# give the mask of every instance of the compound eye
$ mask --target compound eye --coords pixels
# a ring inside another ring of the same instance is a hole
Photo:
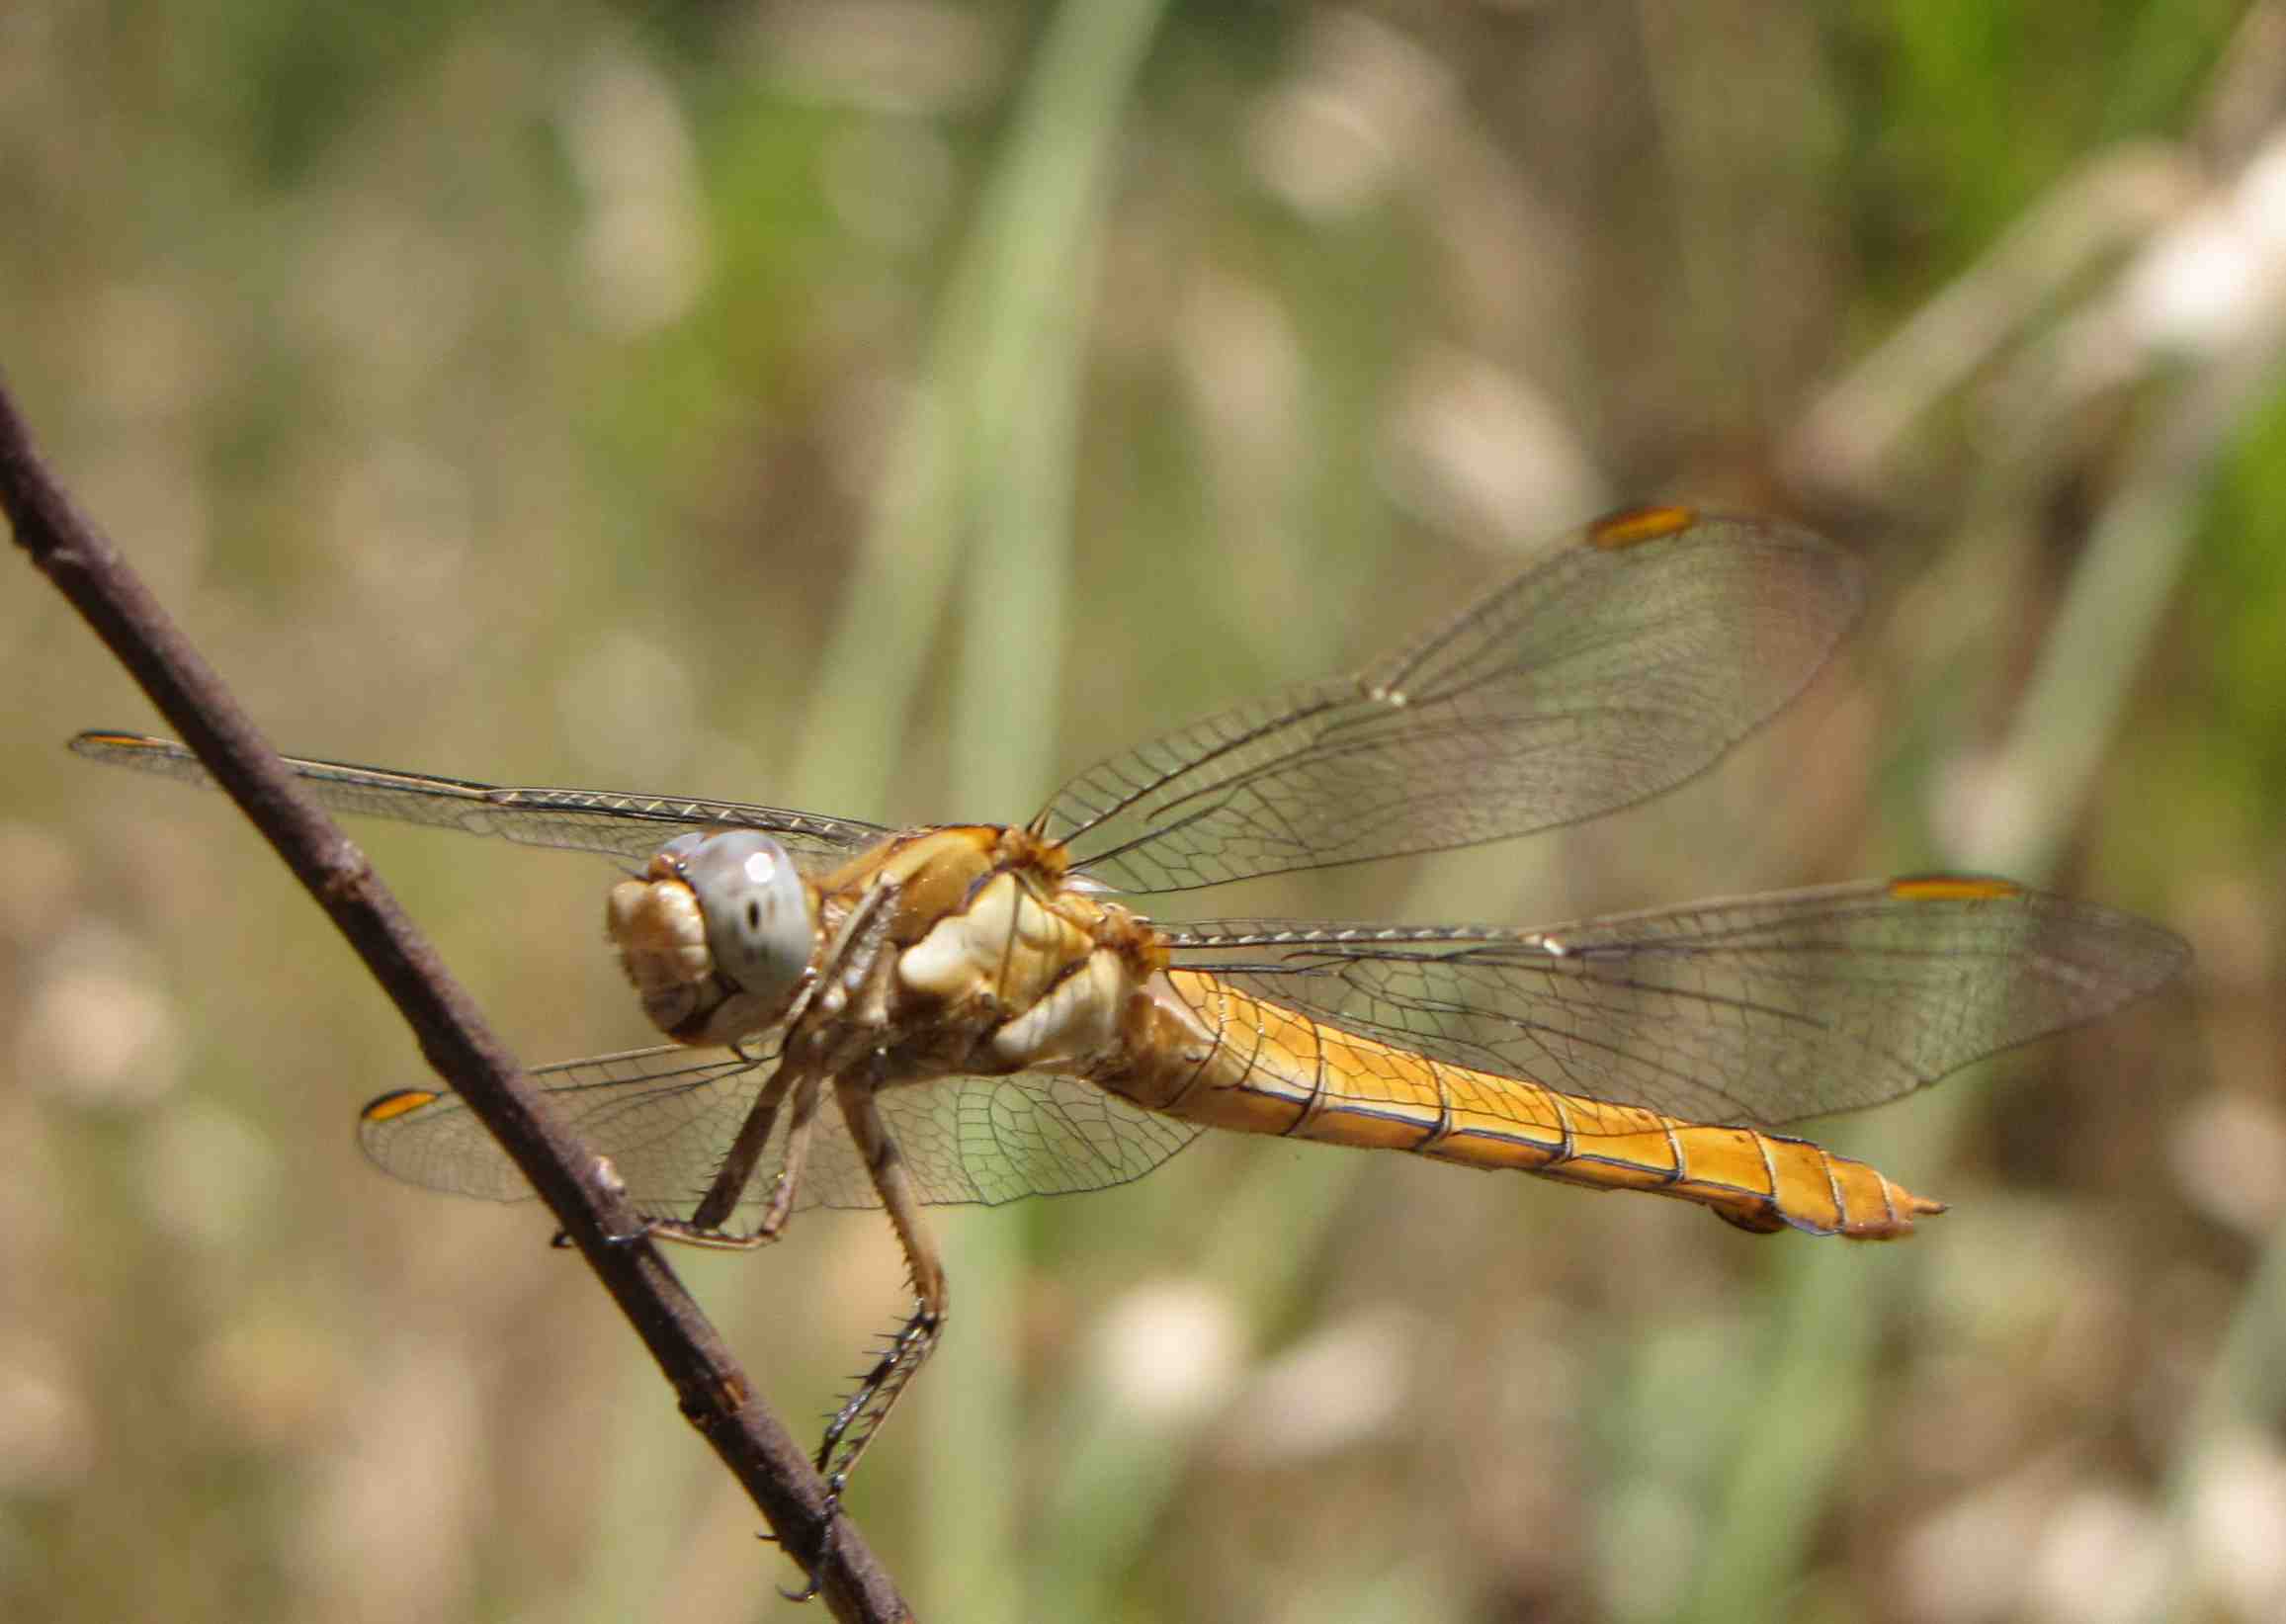
[[[681,857],[682,876],[699,902],[716,970],[750,995],[769,1003],[792,995],[806,972],[815,939],[809,894],[787,851],[769,835],[743,830],[699,837]]]

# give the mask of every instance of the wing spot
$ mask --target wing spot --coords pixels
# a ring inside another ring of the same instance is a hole
[[[431,1105],[441,1097],[436,1091],[422,1089],[403,1089],[384,1094],[369,1103],[361,1112],[361,1120],[370,1123],[384,1123]]]
[[[1891,882],[1888,889],[1892,897],[1902,901],[1986,900],[2006,898],[2020,896],[2023,889],[2011,881],[1990,877],[1940,874],[1900,878]]]
[[[1617,551],[1679,534],[1697,522],[1696,511],[1686,506],[1650,504],[1623,508],[1593,521],[1586,529],[1586,540],[1591,546],[1608,551]]]

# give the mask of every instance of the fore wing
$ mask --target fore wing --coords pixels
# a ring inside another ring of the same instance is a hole
[[[2166,982],[2189,956],[2179,937],[2130,915],[1983,879],[1937,877],[1813,889],[1598,919],[1541,931],[1319,925],[1231,920],[1165,929],[1179,967],[1213,972],[1252,994],[1392,1045],[1582,1099],[1648,1108],[1689,1122],[1768,1126],[1888,1101],[1993,1053],[2097,1017]],[[1534,1111],[1543,1089],[1517,1089],[1515,1107]]]
[[[743,803],[576,789],[502,787],[471,781],[287,756],[286,763],[331,811],[446,828],[532,845],[586,851],[640,861],[679,832],[727,826],[758,829],[778,838],[805,871],[830,867],[886,837],[889,830],[865,822]],[[88,730],[70,741],[73,751],[90,759],[212,788],[212,779],[191,751],[170,740],[129,733]]]
[[[1199,1133],[1198,1127],[1154,1116],[1079,1079],[1043,1072],[998,1077],[954,1076],[883,1091],[878,1101],[925,1203],[995,1205],[1027,1195],[1085,1191],[1128,1182],[1166,1160]],[[699,1059],[691,1048],[663,1046],[550,1066],[533,1072],[565,1125],[590,1148],[610,1157],[638,1211],[652,1217],[687,1218],[702,1198],[775,1062],[775,1054]],[[414,1088],[381,1096],[361,1113],[360,1143],[377,1165],[404,1181],[450,1193],[505,1201],[532,1197],[522,1176],[456,1094]],[[838,1110],[821,1108],[796,1207],[870,1208],[882,1203]],[[741,1203],[755,1207],[768,1199],[784,1156],[784,1118]]]
[[[1177,892],[1251,876],[1471,844],[1585,819],[1665,791],[1702,770],[1798,693],[1859,613],[1862,572],[1847,555],[1811,533],[1781,524],[1663,507],[1616,514],[1546,549],[1518,575],[1422,639],[1351,676],[1325,680],[1205,720],[1089,770],[1062,789],[1041,816],[1040,827],[1071,848],[1075,870],[1109,890],[1132,893]]]

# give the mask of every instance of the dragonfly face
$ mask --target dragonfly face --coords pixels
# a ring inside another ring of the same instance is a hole
[[[652,1025],[680,1043],[732,1046],[781,1020],[808,976],[817,945],[815,895],[779,841],[754,830],[677,835],[654,854],[643,876],[613,886],[606,903],[607,932]]]
[[[2131,916],[1976,876],[1878,881],[1720,900],[1544,928],[1229,919],[1160,927],[1114,899],[1503,838],[1594,817],[1666,791],[1704,769],[1801,691],[1860,610],[1859,566],[1821,538],[1779,524],[1659,506],[1619,513],[1549,545],[1475,605],[1369,666],[1204,719],[1075,777],[1030,823],[904,830],[762,806],[675,797],[495,786],[320,761],[290,763],[334,808],[648,863],[611,893],[609,930],[648,1017],[674,1045],[545,1068],[539,1074],[570,1127],[609,1156],[660,1235],[713,1245],[764,1242],[804,1205],[886,1207],[907,1251],[917,1307],[820,1445],[819,1468],[844,1475],[937,1338],[950,1298],[919,1208],[1106,1187],[1146,1173],[1210,1126],[1382,1149],[1694,1202],[1739,1228],[1886,1239],[1942,1207],[1776,1126],[1898,1097],[1992,1053],[2102,1015],[2175,975],[2187,952],[2172,934]],[[365,1149],[397,1177],[459,1193],[516,1200],[530,1191],[455,1096],[426,1087],[377,1099],[360,1119]],[[73,747],[102,761],[204,781],[182,747],[129,734],[89,733]]]

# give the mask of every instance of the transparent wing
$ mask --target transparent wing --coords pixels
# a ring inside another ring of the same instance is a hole
[[[879,1096],[883,1111],[925,1202],[997,1204],[1028,1195],[1097,1190],[1142,1176],[1197,1137],[1198,1127],[1153,1116],[1077,1078],[1047,1073],[1002,1077],[955,1076],[890,1089]],[[541,1068],[533,1073],[568,1126],[593,1150],[610,1156],[638,1210],[651,1217],[687,1218],[703,1196],[775,1062],[775,1054],[699,1059],[691,1049],[665,1046]],[[531,1198],[531,1188],[457,1094],[432,1090],[405,1090],[374,1101],[361,1116],[360,1140],[370,1158],[395,1178],[445,1192],[502,1201]],[[839,1112],[828,1100],[821,1106],[797,1207],[868,1208],[882,1205]],[[783,1158],[784,1117],[740,1204],[756,1208],[766,1201]]]
[[[586,851],[640,861],[682,831],[729,825],[763,830],[784,843],[806,871],[830,867],[891,832],[874,824],[749,804],[573,789],[517,788],[342,763],[288,757],[286,761],[329,810],[497,837],[524,844]],[[87,731],[75,736],[70,747],[85,758],[212,788],[206,770],[185,746],[165,739],[123,732]]]
[[[1861,571],[1849,556],[1813,534],[1780,524],[1660,507],[1615,514],[1548,548],[1518,575],[1440,628],[1353,676],[1322,681],[1205,720],[1093,768],[1063,788],[1041,816],[1040,827],[1070,845],[1077,869],[1106,889],[1134,893],[1180,891],[1257,875],[1449,847],[1521,834],[1597,815],[1668,789],[1700,771],[1793,697],[1824,659],[1861,608]]]
[[[685,1217],[700,1198],[774,1061],[774,1055],[752,1060],[717,1052],[709,1060],[687,1047],[661,1046],[539,1068],[532,1072],[561,1122],[593,1150],[610,1156],[639,1210],[650,1216]],[[458,1094],[420,1087],[381,1095],[362,1111],[358,1137],[369,1157],[394,1177],[429,1189],[497,1201],[531,1199],[534,1191]]]
[[[1807,890],[1603,918],[1532,933],[1484,929],[1282,926],[1277,922],[1226,921],[1165,931],[1179,967],[1212,971],[1251,993],[1400,1048],[1585,1098],[1647,1108],[1696,1123],[1769,1125],[1886,1102],[2000,1050],[2096,1018],[2165,983],[2187,962],[2188,947],[2170,932],[2126,914],[1983,879],[1936,877]]]

